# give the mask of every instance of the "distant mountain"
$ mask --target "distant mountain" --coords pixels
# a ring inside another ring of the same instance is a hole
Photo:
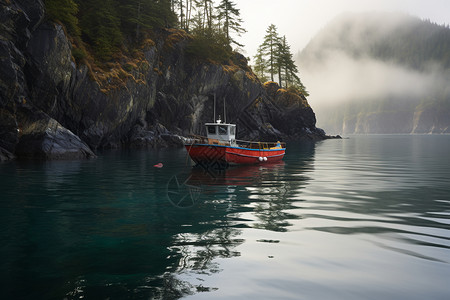
[[[311,93],[310,101],[316,112],[318,124],[330,133],[450,133],[450,26],[439,25],[408,15],[397,13],[369,12],[371,13],[345,13],[334,19],[316,35],[298,56],[302,78]]]

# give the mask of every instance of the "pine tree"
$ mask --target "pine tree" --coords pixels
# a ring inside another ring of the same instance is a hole
[[[277,57],[279,41],[280,39],[278,35],[276,26],[273,24],[271,24],[266,31],[266,35],[265,35],[263,43],[260,47],[261,47],[261,52],[263,56],[267,57],[268,69],[269,74],[270,72],[270,77],[273,82],[274,80],[274,75],[277,71],[276,72],[277,62]]]
[[[184,29],[189,32],[190,27],[191,17],[193,2],[195,0],[186,0],[185,7],[186,11],[185,16],[186,16],[185,21],[185,27]]]
[[[93,0],[85,1],[80,2],[80,9],[83,12],[80,17],[80,26],[81,28],[83,41],[87,42],[93,49],[97,57],[103,60],[108,60],[120,45],[123,39],[120,24],[120,20],[117,11],[117,3],[113,0],[105,0],[101,2]]]
[[[174,7],[177,6],[178,6],[179,12],[179,28],[184,29],[185,27],[185,21],[184,6],[183,1],[185,0],[174,0]]]
[[[276,68],[278,72],[278,76],[279,84],[280,87],[283,87],[282,83],[283,81],[283,77],[284,77],[286,73],[284,72],[285,70],[284,57],[285,59],[284,47],[283,49],[282,39],[280,38],[277,44],[278,50],[275,57],[276,61]]]
[[[200,31],[209,32],[213,27],[213,19],[212,4],[212,0],[200,0],[194,1],[195,7],[195,11],[194,15],[190,21],[192,32],[196,32]]]
[[[305,96],[309,95],[297,74],[298,73],[298,69],[296,65],[288,43],[284,35],[282,39],[278,35],[277,30],[275,25],[271,24],[266,31],[266,35],[262,44],[258,48],[257,53],[255,56],[255,61],[254,70],[261,81],[266,81],[266,73],[270,74],[271,81],[274,81],[274,75],[277,74],[280,87],[283,87],[283,81],[285,89],[295,89],[300,92]]]
[[[279,61],[283,72],[285,84],[285,89],[294,88],[301,92],[304,96],[309,96],[309,93],[307,92],[305,87],[301,81],[298,75],[298,68],[293,58],[293,54],[291,52],[290,47],[287,42],[285,36],[281,39],[280,48]],[[281,85],[281,78],[280,80],[280,87]]]
[[[158,1],[152,0],[121,0],[118,12],[121,22],[121,28],[126,36],[134,36],[137,43],[141,40],[142,30],[147,29],[170,27],[176,23],[176,17],[171,8],[171,4],[169,0],[162,0]]]
[[[78,25],[78,20],[76,16],[78,12],[78,5],[72,0],[44,0],[45,4],[47,16],[54,21],[58,21],[64,24],[70,34],[75,37],[79,37],[81,33],[80,29]]]
[[[262,46],[259,46],[257,52],[257,53],[254,57],[255,60],[254,69],[255,74],[258,76],[261,82],[265,82],[267,81],[266,70],[267,63],[265,58],[264,57]]]
[[[198,2],[198,9],[202,11],[201,14],[203,19],[202,22],[203,29],[212,29],[213,25],[213,21],[212,0],[202,0]]]
[[[243,48],[243,45],[239,43],[235,40],[230,37],[230,32],[235,32],[239,36],[247,31],[241,26],[243,21],[240,17],[240,11],[236,8],[236,4],[229,0],[222,0],[219,6],[217,7],[218,11],[218,16],[219,20],[223,20],[223,28],[227,40],[230,45],[233,43]]]
[[[292,53],[290,51],[290,46],[287,44],[285,35],[280,41],[279,48],[279,62],[280,68],[282,68],[284,73],[283,76],[284,74],[285,87],[287,88],[296,76],[296,74],[298,71],[297,67],[294,62]],[[281,78],[280,80],[280,86],[281,84]]]

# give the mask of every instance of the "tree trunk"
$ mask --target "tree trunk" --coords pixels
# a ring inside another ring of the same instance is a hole
[[[141,3],[139,0],[138,4],[137,15],[137,19],[138,21],[136,25],[136,42],[138,42],[139,41],[140,29],[141,10]]]
[[[280,88],[284,87],[282,85],[282,79],[281,68],[281,64],[278,64],[278,70],[279,82]]]

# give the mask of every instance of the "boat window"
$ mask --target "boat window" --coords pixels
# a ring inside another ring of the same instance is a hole
[[[227,133],[227,126],[219,125],[219,135],[226,135]]]
[[[216,134],[216,126],[207,126],[208,134]]]
[[[236,126],[235,128],[235,126],[231,126],[230,129],[230,133],[231,135],[235,135]]]

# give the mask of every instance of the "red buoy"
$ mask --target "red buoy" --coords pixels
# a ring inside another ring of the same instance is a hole
[[[162,168],[163,166],[163,164],[161,163],[157,163],[159,164],[155,164],[154,167],[158,168]]]

